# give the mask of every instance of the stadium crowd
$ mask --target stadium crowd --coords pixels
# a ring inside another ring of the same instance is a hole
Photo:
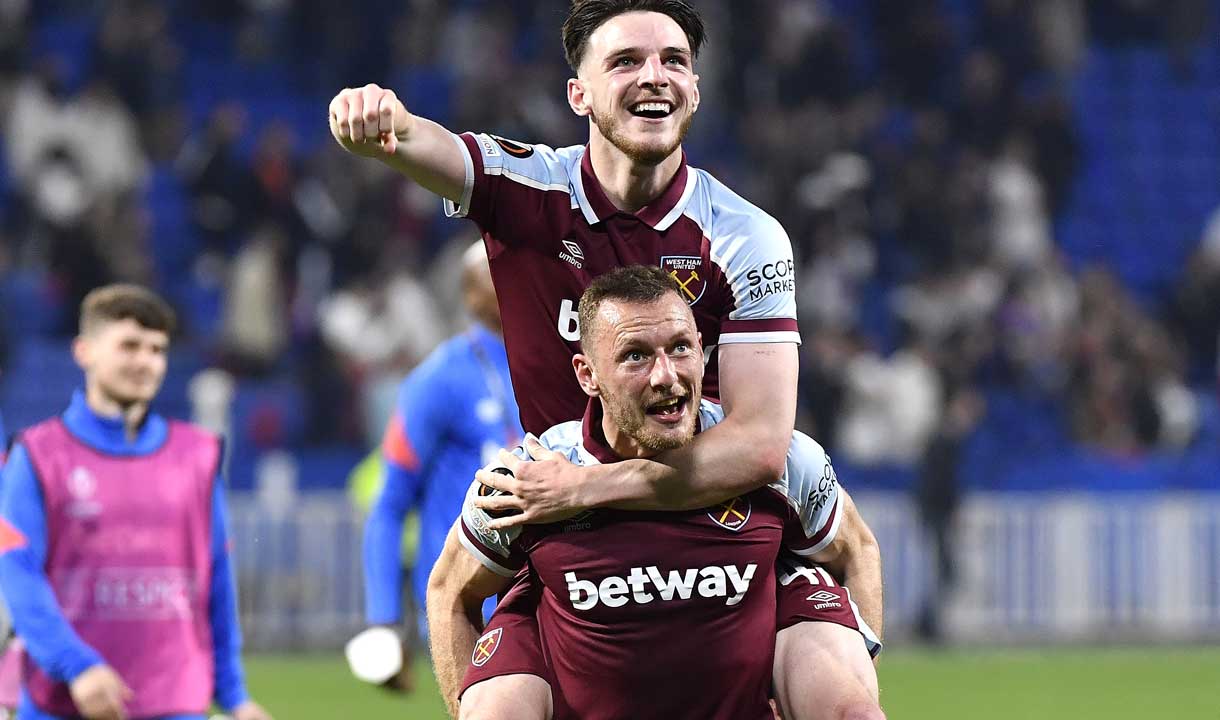
[[[1220,310],[1220,213],[1194,227],[1193,255],[1151,284],[1126,281],[1118,262],[1094,263],[1066,251],[1057,237],[1089,162],[1071,100],[1074,80],[1093,47],[1141,47],[1164,53],[1180,82],[1220,81],[1197,57],[1215,55],[1215,3],[1052,0],[909,1],[715,0],[703,3],[712,42],[699,67],[705,100],[687,145],[692,163],[708,169],[782,222],[794,243],[803,340],[799,426],[856,467],[923,468],[923,496],[930,509],[952,504],[961,443],[1000,406],[1018,405],[1020,424],[1049,426],[1025,432],[1054,447],[1085,446],[1122,458],[1191,446],[1215,401]],[[74,309],[89,289],[110,281],[137,281],[165,292],[185,320],[182,344],[241,379],[296,381],[304,391],[304,430],[296,443],[368,446],[380,433],[396,381],[459,323],[456,257],[471,239],[469,227],[446,220],[435,197],[375,164],[348,159],[326,138],[325,99],[344,84],[371,79],[398,90],[410,108],[456,129],[479,128],[524,141],[580,142],[584,125],[563,106],[565,68],[555,47],[562,4],[531,1],[371,1],[358,13],[339,13],[317,0],[190,2],[60,0],[35,2],[0,2],[0,105],[4,110],[0,211],[0,287],[4,298],[0,350],[33,336],[66,337],[75,327]]]

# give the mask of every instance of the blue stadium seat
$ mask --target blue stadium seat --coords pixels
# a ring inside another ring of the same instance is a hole
[[[1162,295],[1168,290],[1194,245],[1208,212],[1220,204],[1220,186],[1217,131],[1220,104],[1207,102],[1220,81],[1220,74],[1200,73],[1193,78],[1176,74],[1165,50],[1150,48],[1107,49],[1094,47],[1088,53],[1074,88],[1074,106],[1087,166],[1078,182],[1072,205],[1058,224],[1058,240],[1075,268],[1101,261],[1109,264],[1147,300]],[[1196,59],[1202,68],[1220,53],[1220,43],[1200,51]],[[1199,109],[1212,107],[1213,118]]]
[[[157,165],[150,175],[145,193],[145,203],[151,215],[152,224],[150,235],[151,253],[155,264],[159,287],[164,290],[179,286],[188,281],[192,263],[200,249],[198,240],[191,222],[189,198],[172,168],[166,165]]]
[[[64,300],[54,289],[44,274],[35,270],[14,269],[0,276],[0,305],[4,310],[6,327],[15,336],[35,335],[44,336],[55,332],[62,324],[68,311]]]
[[[879,491],[888,490],[909,491],[914,489],[918,480],[916,468],[889,464],[876,466],[857,465],[839,453],[833,459],[836,474],[851,493],[857,490]]]
[[[341,489],[345,487],[348,476],[354,467],[364,459],[365,455],[360,449],[344,446],[322,446],[324,447],[303,448],[293,453],[299,465],[298,488],[304,490]]]
[[[98,27],[97,18],[87,15],[55,18],[35,24],[30,41],[29,56],[35,60],[53,56],[64,64],[66,87],[71,91],[79,90],[85,80],[89,77],[95,37]]]
[[[66,406],[72,391],[83,384],[83,378],[70,353],[70,340],[66,338],[49,339],[38,335],[30,335],[22,338],[12,354],[9,365],[0,379],[0,404],[3,408],[9,432],[15,432],[62,411]]]

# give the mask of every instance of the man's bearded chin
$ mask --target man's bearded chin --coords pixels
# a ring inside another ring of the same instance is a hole
[[[692,441],[698,417],[701,387],[691,388],[688,398],[687,412],[695,419],[688,417],[686,431],[680,436],[653,432],[646,425],[646,413],[632,402],[622,401],[616,397],[606,397],[606,409],[617,428],[630,437],[644,450],[657,453],[681,447]]]
[[[624,132],[623,125],[614,116],[604,117],[593,111],[591,119],[605,138],[631,160],[642,165],[658,165],[672,155],[680,146],[688,132],[694,117],[694,113],[688,113],[681,121],[674,141],[666,147],[636,142]]]
[[[654,434],[646,430],[642,430],[633,436],[637,443],[646,450],[652,452],[661,452],[684,446],[693,440],[694,432],[694,424],[690,423],[687,431],[680,437],[666,435]]]

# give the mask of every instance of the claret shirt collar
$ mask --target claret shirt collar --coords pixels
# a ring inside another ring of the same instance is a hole
[[[590,397],[582,422],[582,444],[584,449],[599,462],[603,464],[619,462],[623,460],[608,444],[602,428],[603,410],[600,400],[594,397]],[[696,418],[695,433],[700,433],[703,419],[701,414]],[[692,409],[698,413],[701,409],[697,403]]]
[[[597,398],[591,397],[588,402],[582,424],[583,447],[587,452],[603,464],[619,462],[623,459],[608,445],[601,425],[603,417],[603,409],[601,403]]]
[[[636,213],[627,213],[616,208],[606,195],[594,172],[591,162],[591,156],[586,145],[581,162],[580,173],[573,178],[573,189],[578,204],[587,222],[592,225],[618,214],[634,217],[660,232],[665,231],[681,216],[694,193],[699,175],[688,167],[684,150],[681,164],[675,176],[667,188],[659,197]]]

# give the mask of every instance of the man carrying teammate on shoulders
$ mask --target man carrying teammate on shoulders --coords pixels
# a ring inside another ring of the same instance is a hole
[[[703,20],[684,0],[576,0],[562,31],[566,56],[577,76],[568,81],[567,98],[574,113],[590,118],[589,145],[555,149],[479,134],[455,135],[432,121],[410,114],[393,92],[374,85],[342,90],[329,104],[330,130],[341,146],[355,154],[376,158],[446,199],[450,214],[474,219],[485,240],[502,315],[509,365],[525,431],[536,433],[582,415],[587,400],[568,368],[581,336],[575,303],[592,279],[624,264],[657,265],[677,280],[709,347],[704,393],[723,402],[726,419],[683,446],[651,458],[583,468],[554,458],[526,465],[511,483],[517,516],[495,520],[495,524],[549,523],[591,508],[683,510],[707,507],[766,486],[782,475],[795,420],[798,362],[792,251],[780,224],[703,171],[688,166],[680,144],[701,100],[693,62],[704,40]],[[877,694],[875,671],[857,632],[823,616],[809,584],[791,583],[777,594],[776,686],[782,702],[797,719],[820,720],[837,699]],[[447,702],[453,702],[471,647],[434,654],[434,665]],[[860,597],[861,614],[878,633],[882,630],[880,596],[869,602]]]
[[[555,718],[642,718],[769,719],[775,612],[776,559],[781,548],[837,566],[856,587],[879,595],[882,581],[871,534],[837,481],[823,449],[806,435],[794,433],[783,474],[776,482],[711,507],[675,513],[598,509],[561,522],[496,531],[489,527],[490,516],[473,503],[483,485],[475,481],[431,578],[428,596],[430,630],[435,643],[452,647],[479,630],[475,624],[483,598],[503,589],[523,567],[541,588],[536,612],[552,686]],[[616,270],[595,280],[580,301],[584,352],[573,357],[575,373],[590,402],[583,420],[556,425],[541,436],[542,456],[556,454],[582,466],[616,463],[681,447],[723,419],[721,407],[701,398],[703,355],[694,321],[676,283],[660,268],[637,266]],[[507,703],[520,718],[526,704],[522,698],[487,700],[479,683],[462,702],[461,718],[496,717]],[[482,667],[515,642],[498,627],[477,642],[473,664]],[[847,617],[856,613],[851,598],[824,591],[819,600]],[[517,472],[529,464],[505,452],[501,460]],[[547,720],[546,706],[533,707],[535,719]],[[855,616],[869,644],[879,644]],[[471,672],[467,685],[480,682],[479,672]]]

